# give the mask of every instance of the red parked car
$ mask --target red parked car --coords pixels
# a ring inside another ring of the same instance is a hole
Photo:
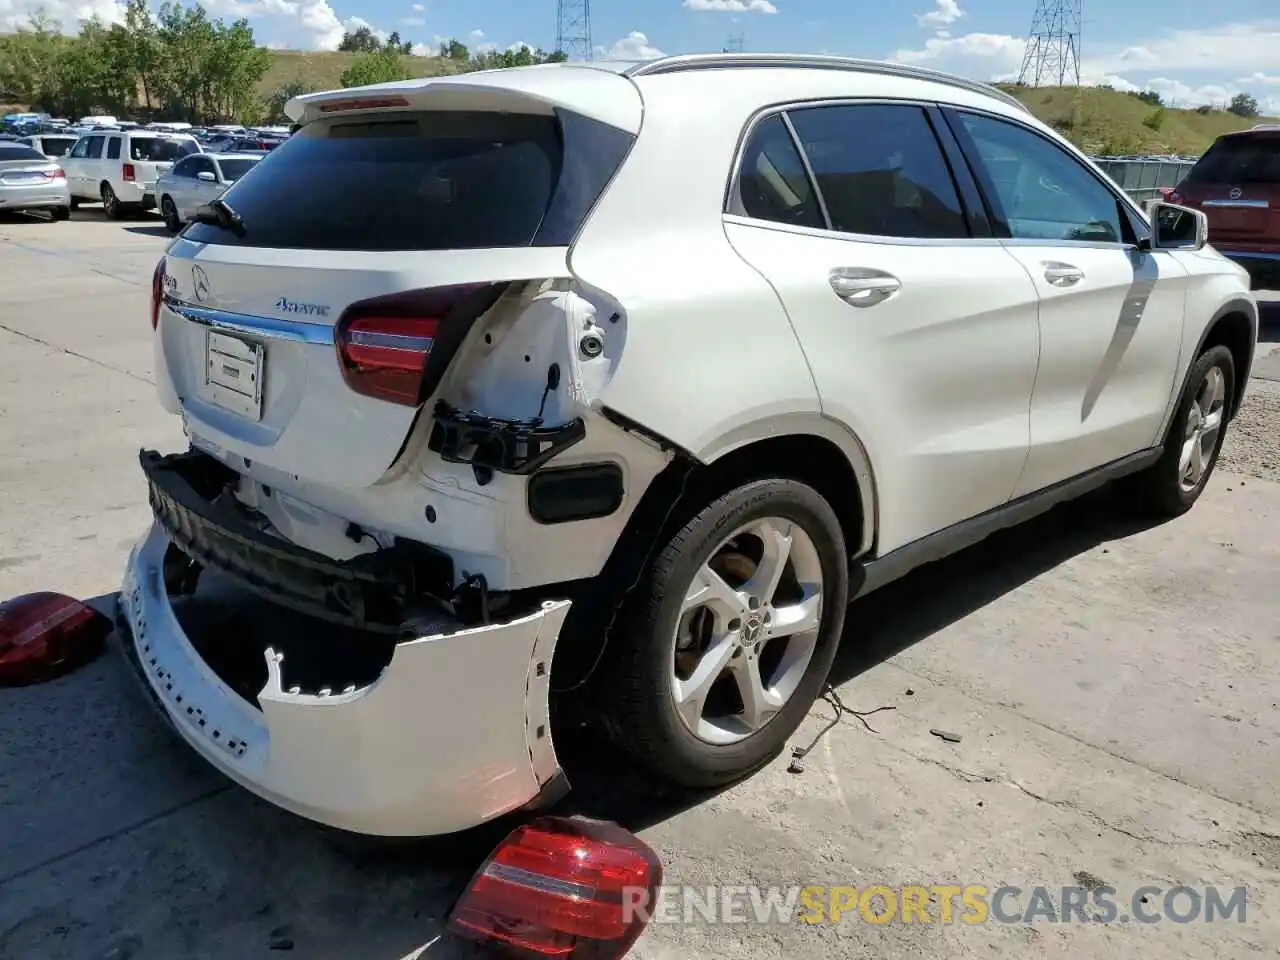
[[[1220,136],[1169,196],[1169,201],[1204,210],[1209,220],[1209,242],[1220,252],[1249,270],[1253,288],[1280,289],[1280,125],[1262,125],[1249,130]]]

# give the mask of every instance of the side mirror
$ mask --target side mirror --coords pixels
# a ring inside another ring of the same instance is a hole
[[[1152,201],[1147,204],[1147,212],[1152,228],[1151,249],[1176,250],[1188,250],[1193,251],[1202,249],[1208,243],[1208,217],[1201,211],[1162,201]]]
[[[212,172],[206,171],[201,171],[196,175],[199,180],[212,183],[216,183],[216,177]]]

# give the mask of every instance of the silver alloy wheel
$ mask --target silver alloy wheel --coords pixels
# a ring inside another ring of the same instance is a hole
[[[739,742],[764,727],[785,706],[803,679],[817,644],[822,615],[823,581],[820,556],[808,533],[791,521],[773,517],[747,523],[723,541],[697,572],[685,595],[675,634],[670,690],[677,712],[688,729],[702,741],[720,746]]]
[[[1206,373],[1188,413],[1183,445],[1179,460],[1179,477],[1181,489],[1186,493],[1195,490],[1203,479],[1211,461],[1223,422],[1225,402],[1225,377],[1220,367],[1214,365]]]

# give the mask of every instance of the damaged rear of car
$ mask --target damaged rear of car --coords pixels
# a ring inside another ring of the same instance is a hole
[[[644,491],[672,455],[608,420],[592,405],[626,345],[619,304],[572,279],[570,245],[625,159],[640,129],[642,103],[631,80],[610,71],[558,66],[304,96],[290,105],[302,128],[199,216],[171,245],[154,273],[152,315],[161,402],[182,420],[191,448],[180,455],[140,454],[156,522],[130,556],[120,608],[131,658],[167,716],[195,749],[235,780],[283,807],[345,829],[381,835],[430,835],[460,830],[558,792],[564,786],[550,735],[549,669],[571,601],[561,586],[598,575]],[[211,576],[295,616],[258,655],[250,686],[216,656],[232,635],[195,642],[181,603]],[[307,638],[326,629],[348,630],[347,656],[319,657]]]

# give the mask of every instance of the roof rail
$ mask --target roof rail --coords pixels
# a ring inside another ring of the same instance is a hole
[[[1031,111],[1014,96],[990,84],[957,76],[940,71],[898,63],[824,55],[794,54],[729,54],[725,53],[670,56],[637,64],[626,71],[627,76],[649,76],[693,70],[729,68],[797,68],[839,70],[878,74],[939,83],[996,98],[1025,112]]]

